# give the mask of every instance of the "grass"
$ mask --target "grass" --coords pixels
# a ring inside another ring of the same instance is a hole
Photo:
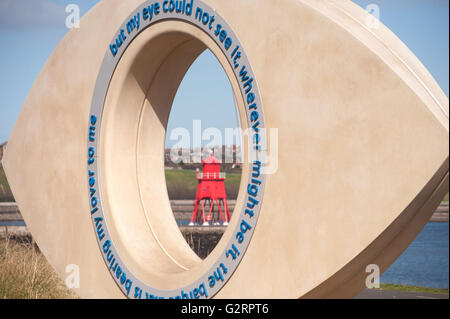
[[[170,200],[195,199],[197,188],[196,172],[193,170],[166,170],[165,173],[167,186]],[[227,173],[225,183],[228,199],[236,199],[239,191],[241,173]],[[14,201],[14,198],[12,194],[1,164],[0,162],[0,202]]]
[[[190,199],[194,200],[196,195],[198,183],[196,179],[196,172],[193,170],[166,170],[165,173],[167,186],[169,197],[172,200]],[[236,199],[238,194],[240,184],[240,180],[241,174],[237,173],[227,173],[226,176],[225,185],[228,199]]]
[[[67,288],[64,283],[48,263],[45,258],[36,246],[27,241],[21,241],[8,239],[0,240],[0,299],[68,299],[77,298],[77,296]],[[380,284],[380,290],[402,291],[420,293],[445,294],[449,293],[448,289],[444,289],[392,284]]]
[[[406,292],[427,293],[436,294],[449,294],[449,290],[447,289],[432,288],[415,286],[406,285],[388,284],[380,284],[380,286],[379,290],[403,291]]]
[[[195,199],[197,188],[197,181],[195,177],[195,170],[165,170],[166,181],[170,200],[189,199]],[[225,182],[228,199],[236,199],[238,194],[241,176],[239,173],[227,173],[227,178]],[[0,202],[5,201],[14,201],[10,188],[3,170],[2,164],[0,162]],[[442,201],[448,202],[449,198],[448,192]]]
[[[5,201],[14,201],[14,197],[13,196],[5,174],[3,168],[2,164],[0,162],[0,202]]]
[[[42,253],[40,253],[37,247],[29,242],[19,242],[8,238],[0,241],[0,299],[58,299],[77,298],[66,286],[46,260]]]

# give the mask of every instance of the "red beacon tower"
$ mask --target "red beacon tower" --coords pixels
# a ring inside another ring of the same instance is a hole
[[[211,154],[211,155],[202,162],[203,167],[201,173],[197,171],[196,176],[198,183],[196,198],[194,205],[194,209],[189,226],[193,226],[196,224],[201,224],[204,226],[210,226],[209,222],[213,219],[212,215],[215,203],[217,203],[218,208],[222,222],[222,225],[226,226],[231,218],[227,203],[225,185],[226,174],[220,172],[221,162]],[[218,214],[213,223],[215,225],[220,225],[219,220]],[[205,203],[209,212],[205,218]],[[224,209],[222,212],[221,204]],[[201,213],[200,210],[200,204],[201,206]]]

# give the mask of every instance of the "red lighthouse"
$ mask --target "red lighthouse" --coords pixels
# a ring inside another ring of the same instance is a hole
[[[215,204],[217,203],[218,208],[222,222],[222,225],[226,226],[231,218],[227,203],[225,185],[226,174],[220,172],[221,160],[216,159],[212,154],[202,162],[203,166],[202,172],[197,172],[196,177],[198,181],[198,185],[193,214],[189,225],[192,226],[196,223],[207,227],[212,220],[212,215]],[[219,223],[219,215],[213,220],[213,224],[218,225]],[[205,216],[205,205],[209,212],[207,216]],[[200,210],[200,204],[201,206],[201,213]]]

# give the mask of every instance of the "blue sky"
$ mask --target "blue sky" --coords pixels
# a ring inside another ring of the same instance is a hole
[[[72,3],[79,5],[82,16],[97,3],[97,0],[0,0],[0,97],[0,143],[8,139],[21,107],[35,79],[51,53],[68,30],[65,26],[66,15],[65,10],[66,5]],[[416,55],[428,69],[448,96],[449,86],[449,0],[356,0],[355,2],[365,8],[369,3],[377,4],[380,8],[380,20],[392,30]],[[233,97],[229,83],[219,64],[211,54],[207,52],[199,57],[185,77],[176,96],[169,124],[169,130],[174,127],[192,128],[192,119],[203,119],[202,128],[215,127],[220,129],[236,126],[236,114],[228,111],[233,107]]]

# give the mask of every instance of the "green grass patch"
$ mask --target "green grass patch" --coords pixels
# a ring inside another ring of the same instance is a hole
[[[13,201],[14,201],[14,197],[13,196],[3,168],[2,164],[0,162],[0,202]]]
[[[198,182],[196,178],[196,170],[166,170],[165,172],[167,188],[170,200],[182,200],[189,199],[194,200],[196,195]],[[225,185],[228,199],[232,200],[237,198],[238,193],[240,184],[241,174],[237,173],[227,173],[226,176]]]
[[[427,293],[436,294],[448,294],[450,290],[446,289],[432,288],[416,286],[406,285],[391,284],[385,283],[380,284],[380,285],[379,291],[380,290],[388,290],[395,291],[414,292]]]
[[[6,186],[4,187],[8,189],[9,190],[10,190],[9,185],[7,181],[5,173],[1,162],[0,165],[0,184]]]

